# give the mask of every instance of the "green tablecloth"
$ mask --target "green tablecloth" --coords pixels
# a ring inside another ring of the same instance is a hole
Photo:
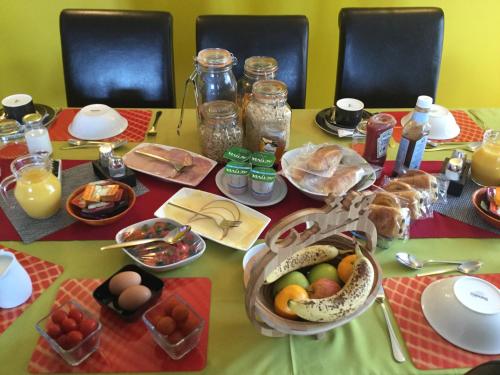
[[[261,336],[248,321],[244,307],[244,292],[242,280],[242,260],[244,253],[207,241],[207,251],[203,257],[186,267],[160,275],[166,277],[209,277],[212,282],[212,292],[207,366],[203,373],[218,374],[347,374],[462,374],[466,369],[458,369],[434,371],[418,371],[411,362],[405,346],[404,351],[408,361],[399,365],[393,360],[381,309],[376,304],[364,314],[351,322],[328,333],[325,338],[319,341],[306,337],[269,338]],[[81,241],[59,242],[39,241],[28,245],[17,242],[3,242],[2,244],[64,266],[64,274],[34,302],[0,337],[0,374],[27,374],[27,365],[39,336],[34,328],[35,323],[48,312],[53,303],[57,290],[63,281],[70,278],[105,278],[130,261],[121,251],[100,252],[98,248],[112,241]],[[378,250],[376,255],[385,277],[413,275],[394,262],[394,254],[400,250],[416,254],[420,257],[465,258],[478,258],[484,262],[481,273],[500,272],[500,240],[459,239],[412,239],[406,242],[396,242],[387,250]],[[199,152],[193,110],[187,111],[181,137],[177,137],[175,130],[180,110],[165,110],[160,122],[158,136],[148,141],[173,145]],[[335,142],[336,138],[331,138],[312,124],[317,110],[298,110],[293,112],[291,147],[296,147],[306,142]],[[84,150],[62,151],[58,149],[64,142],[55,142],[55,157],[66,159],[92,159],[96,151]],[[500,129],[500,111],[485,110],[484,122],[489,127]],[[449,152],[426,154],[426,160],[442,160]],[[389,157],[393,159],[396,150],[391,148]],[[482,119],[483,110],[473,112]],[[121,152],[131,149],[131,144]]]

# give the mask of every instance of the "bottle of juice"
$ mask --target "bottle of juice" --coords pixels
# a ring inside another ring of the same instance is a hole
[[[395,164],[394,175],[402,174],[407,169],[419,169],[424,153],[428,135],[430,130],[429,119],[429,112],[432,105],[432,97],[422,95],[418,97],[415,109],[410,120],[404,125],[402,136],[397,155]]]

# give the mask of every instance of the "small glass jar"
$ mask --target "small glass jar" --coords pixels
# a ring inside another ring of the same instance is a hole
[[[125,168],[125,164],[122,157],[111,154],[108,159],[108,164],[109,176],[112,178],[116,178],[125,176],[126,169]]]
[[[224,162],[224,152],[234,146],[242,147],[243,137],[243,133],[241,123],[238,114],[238,108],[233,101],[218,100],[205,103],[201,106],[200,113],[201,120],[198,125],[202,154],[209,158],[220,162]]]
[[[256,82],[253,86],[251,99],[246,108],[245,115],[246,132],[245,135],[245,144],[247,148],[254,152],[258,151],[265,152],[269,152],[274,154],[278,163],[282,155],[289,144],[291,117],[291,110],[287,102],[287,87],[285,83],[277,80],[262,80]]]
[[[33,113],[23,116],[24,131],[26,143],[30,154],[39,154],[47,156],[51,155],[53,151],[49,134],[47,128],[43,124],[43,117],[38,113]]]
[[[389,142],[392,136],[394,126],[396,125],[396,120],[392,115],[385,113],[380,113],[370,117],[366,127],[366,143],[363,156],[369,163],[374,165],[383,166],[386,159]]]
[[[263,80],[274,80],[278,69],[278,64],[277,60],[271,57],[263,56],[253,56],[246,59],[244,66],[244,74],[238,81],[238,104],[243,112],[249,100],[252,90],[253,85],[256,81]]]
[[[500,186],[500,131],[491,129],[484,132],[482,146],[474,152],[472,156],[471,169],[471,178],[476,183],[483,186]]]
[[[109,159],[112,154],[112,148],[110,144],[106,143],[99,146],[99,155],[100,165],[104,168],[108,168],[109,164]]]

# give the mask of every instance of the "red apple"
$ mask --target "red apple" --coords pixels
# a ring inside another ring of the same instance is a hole
[[[329,297],[337,293],[341,288],[337,282],[330,279],[324,278],[320,278],[311,284],[307,289],[309,296],[309,298],[316,299],[324,298]]]

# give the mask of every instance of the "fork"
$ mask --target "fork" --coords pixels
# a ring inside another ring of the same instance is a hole
[[[158,160],[165,162],[173,166],[177,173],[181,173],[182,172],[184,168],[190,167],[193,165],[188,165],[182,164],[164,157],[146,152],[141,150],[134,150],[134,154],[135,153],[152,158]]]
[[[386,323],[388,331],[392,349],[393,356],[396,361],[401,363],[406,360],[401,348],[397,337],[395,333],[391,322],[384,302],[385,300],[385,294],[384,290],[381,285],[377,295],[376,300],[380,305],[382,309]]]
[[[211,220],[222,230],[223,234],[221,238],[221,240],[225,238],[227,236],[229,229],[234,227],[238,227],[242,222],[238,220],[228,220],[223,218],[221,221],[218,221],[213,217],[191,209],[175,204],[171,202],[167,202],[167,204],[171,205],[171,206],[179,208],[192,213],[206,218]]]

